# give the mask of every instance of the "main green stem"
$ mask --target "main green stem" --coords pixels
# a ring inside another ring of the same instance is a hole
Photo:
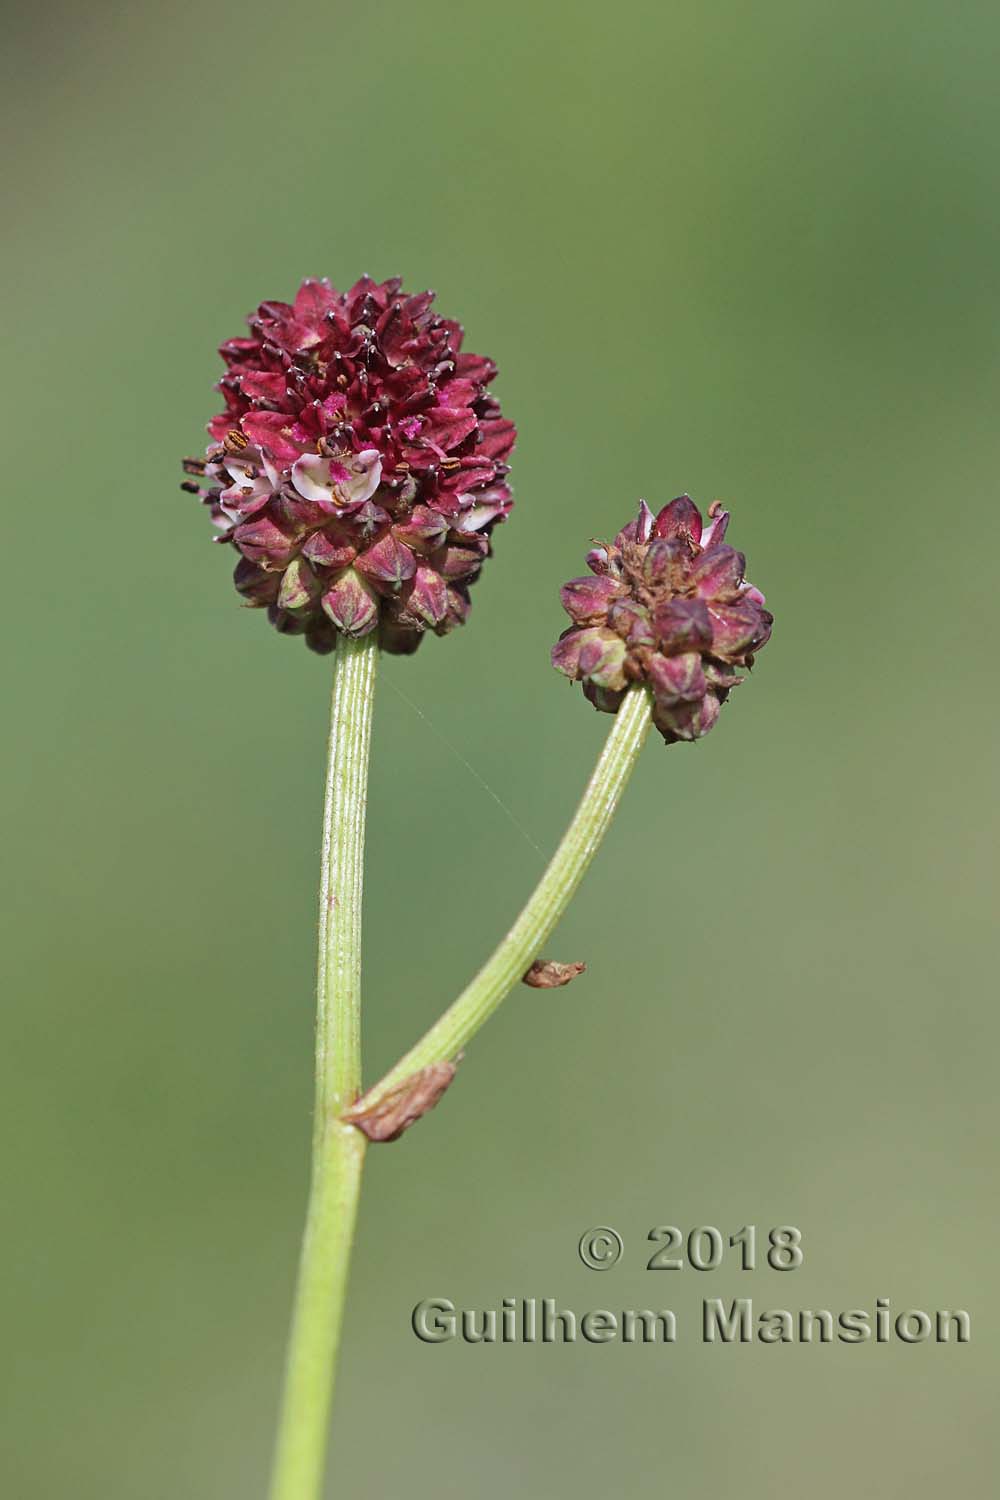
[[[335,656],[322,840],[317,999],[315,1105],[311,1188],[299,1268],[270,1500],[316,1500],[321,1491],[334,1378],[366,1143],[363,1133],[339,1120],[361,1092],[360,1020],[361,1004],[361,926],[365,825],[370,738],[378,648],[375,634],[356,642],[341,636]]]
[[[651,700],[647,687],[633,685],[619,709],[601,755],[569,827],[536,888],[514,924],[468,987],[413,1048],[366,1094],[366,1102],[375,1103],[417,1071],[433,1063],[452,1060],[490,1016],[539,955],[575,893],[611,821],[648,732],[651,720]]]

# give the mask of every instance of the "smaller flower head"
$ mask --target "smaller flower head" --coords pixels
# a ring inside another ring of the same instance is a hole
[[[552,650],[553,666],[582,685],[585,694],[599,711],[616,713],[631,682],[646,682],[654,696],[653,721],[667,743],[700,738],[712,728],[731,689],[743,680],[735,669],[752,667],[755,653],[769,640],[773,618],[761,593],[745,580],[745,556],[723,542],[730,517],[717,501],[709,507],[706,521],[686,494],[667,504],[655,517],[643,500],[637,517],[609,544],[599,545],[586,556],[591,575],[571,580],[561,591],[562,603],[573,622]]]

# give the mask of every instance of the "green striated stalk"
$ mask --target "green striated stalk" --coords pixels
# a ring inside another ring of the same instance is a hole
[[[333,1387],[366,1143],[361,1132],[338,1119],[360,1094],[361,926],[366,801],[373,702],[378,650],[375,633],[357,642],[341,637],[336,650],[323,822],[317,996],[315,1108],[311,1188],[297,1284],[270,1500],[316,1500],[321,1490]]]

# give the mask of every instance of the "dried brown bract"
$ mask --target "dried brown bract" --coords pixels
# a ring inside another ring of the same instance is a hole
[[[535,961],[524,975],[521,982],[533,988],[550,989],[566,986],[586,970],[586,963],[579,961],[564,963],[540,959]]]
[[[436,1062],[418,1071],[376,1102],[367,1105],[364,1095],[342,1117],[345,1122],[355,1125],[372,1142],[393,1141],[436,1105],[454,1078],[457,1064],[451,1062]]]

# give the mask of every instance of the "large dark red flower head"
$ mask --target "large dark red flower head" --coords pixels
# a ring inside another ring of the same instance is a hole
[[[717,502],[708,508],[707,522],[686,494],[667,504],[655,517],[643,501],[637,519],[624,528],[611,544],[598,546],[586,557],[593,576],[574,579],[561,590],[562,604],[574,622],[552,650],[553,665],[570,678],[581,681],[587,698],[601,711],[616,712],[630,683],[644,681],[653,694],[653,720],[667,743],[698,738],[710,731],[730,690],[743,680],[733,668],[752,667],[754,656],[768,641],[773,619],[760,592],[745,580],[745,556],[723,542],[730,516]]]
[[[292,303],[266,302],[248,319],[250,336],[229,341],[220,350],[228,370],[219,385],[227,408],[208,425],[213,441],[204,460],[189,459],[184,467],[200,481],[185,485],[209,505],[219,536],[240,553],[234,583],[249,605],[268,608],[272,623],[321,651],[332,649],[338,632],[358,638],[378,628],[387,651],[412,652],[429,629],[440,636],[464,621],[469,609],[468,589],[490,552],[490,533],[513,506],[506,474],[516,431],[487,390],[497,371],[491,359],[461,351],[463,327],[432,312],[433,292],[406,295],[398,278],[379,284],[364,276],[349,292],[339,293],[325,280],[305,280]]]

